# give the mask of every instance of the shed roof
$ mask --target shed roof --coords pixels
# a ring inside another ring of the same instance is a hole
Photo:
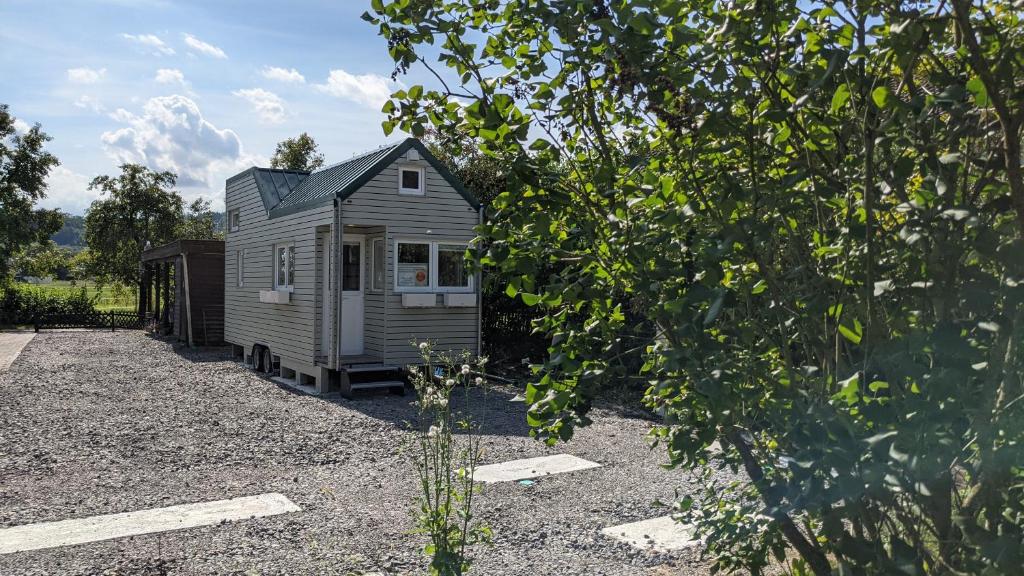
[[[173,260],[183,253],[188,254],[206,253],[209,254],[224,254],[224,240],[177,240],[170,243],[144,250],[141,256],[142,262]]]

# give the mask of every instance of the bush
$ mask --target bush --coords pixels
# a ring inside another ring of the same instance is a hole
[[[0,289],[0,325],[14,325],[31,324],[38,318],[53,314],[88,314],[97,312],[93,299],[89,299],[85,286],[79,290],[60,293],[36,287],[13,284]]]

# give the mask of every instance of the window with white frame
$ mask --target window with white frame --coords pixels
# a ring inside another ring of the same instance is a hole
[[[399,194],[424,195],[424,172],[423,168],[414,166],[399,166]]]
[[[430,242],[396,241],[396,289],[406,291],[429,291],[431,287],[431,246]]]
[[[277,290],[283,290],[292,291],[294,287],[294,269],[295,249],[292,243],[278,244],[274,246],[274,288]]]
[[[376,291],[383,291],[385,282],[386,257],[385,248],[385,242],[383,238],[377,238],[372,240],[371,245],[371,290]]]
[[[236,253],[236,282],[238,287],[244,287],[244,270],[245,250],[237,250]]]
[[[240,226],[240,213],[238,209],[228,211],[228,221],[229,231],[232,232],[238,231]]]
[[[396,240],[396,261],[395,288],[396,292],[468,292],[473,290],[473,277],[468,268],[465,258],[466,244],[438,241]]]
[[[442,291],[464,291],[472,289],[472,277],[469,271],[465,257],[466,244],[436,243],[437,261],[437,288]]]

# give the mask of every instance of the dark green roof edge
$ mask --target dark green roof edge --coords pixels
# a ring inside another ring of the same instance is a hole
[[[391,151],[369,167],[357,178],[349,184],[331,196],[308,203],[299,204],[278,210],[271,209],[268,217],[272,219],[328,204],[334,198],[344,200],[367,183],[384,169],[403,155],[411,148],[415,148],[420,154],[456,191],[473,209],[480,209],[480,204],[475,197],[450,170],[441,163],[418,139],[410,137],[406,139],[399,145],[394,147]]]

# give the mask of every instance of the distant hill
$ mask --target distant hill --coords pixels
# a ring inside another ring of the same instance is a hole
[[[58,245],[71,248],[79,248],[85,246],[84,233],[84,216],[65,215],[63,228],[50,237]]]
[[[65,215],[63,228],[50,237],[57,245],[70,248],[77,252],[78,249],[85,247],[86,243],[84,237],[84,216]],[[223,212],[212,212],[215,232],[223,232],[225,215]]]

